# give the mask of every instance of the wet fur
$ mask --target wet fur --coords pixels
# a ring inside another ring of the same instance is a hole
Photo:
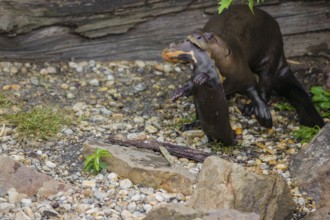
[[[220,141],[227,145],[231,145],[235,144],[233,132],[229,120],[229,111],[227,102],[220,79],[218,71],[213,61],[205,51],[197,47],[189,41],[185,41],[172,44],[164,50],[162,55],[164,59],[170,62],[180,62],[184,63],[188,62],[193,65],[193,73],[191,78],[185,86],[178,89],[174,92],[173,101],[183,96],[193,96],[197,115],[201,123],[203,130],[210,141]],[[177,51],[184,51],[178,54]]]
[[[293,74],[286,60],[283,49],[283,41],[279,26],[275,19],[265,12],[255,7],[254,16],[247,6],[236,5],[231,7],[224,13],[220,15],[216,15],[209,20],[202,30],[197,30],[188,38],[201,48],[207,50],[216,63],[217,67],[226,79],[223,84],[226,95],[237,93],[245,94],[252,100],[252,104],[244,106],[241,111],[248,115],[254,113],[261,125],[269,128],[272,127],[272,118],[267,104],[273,92],[288,99],[291,104],[295,107],[298,113],[301,124],[312,127],[316,125],[320,127],[324,126],[324,121],[314,106],[308,94]],[[257,79],[255,74],[258,74],[259,82]]]

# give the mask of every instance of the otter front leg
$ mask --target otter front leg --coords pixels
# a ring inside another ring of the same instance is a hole
[[[190,81],[188,81],[184,86],[179,88],[175,90],[172,97],[172,101],[174,102],[180,98],[184,96],[188,97],[192,95],[193,90],[193,86],[194,86],[192,82]]]
[[[272,126],[272,117],[269,109],[266,102],[261,98],[256,87],[251,87],[246,90],[247,97],[248,96],[252,101],[252,105],[247,105],[246,108],[248,109],[242,110],[247,113],[251,113],[251,111],[254,111],[255,114],[257,119],[261,125],[267,128],[271,128]]]

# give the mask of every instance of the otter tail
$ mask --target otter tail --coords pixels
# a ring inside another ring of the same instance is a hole
[[[290,104],[295,107],[299,116],[299,120],[301,124],[310,127],[319,126],[320,128],[324,126],[324,122],[322,118],[316,109],[311,99],[308,94],[300,83],[296,78],[288,66],[282,69],[280,75],[279,73],[277,78],[278,82],[276,84],[276,90],[279,95],[283,96],[289,100]]]

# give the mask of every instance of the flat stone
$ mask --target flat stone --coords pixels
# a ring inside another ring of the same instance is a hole
[[[308,146],[297,153],[293,158],[290,163],[290,169],[292,176],[293,180],[298,187],[303,191],[307,192],[308,195],[312,196],[315,200],[317,208],[320,208],[324,206],[330,206],[330,123],[327,123],[317,135],[313,139]]]
[[[260,219],[271,220],[281,220],[290,218],[295,208],[288,186],[281,176],[276,174],[268,176],[257,174],[237,164],[227,161],[215,156],[210,156],[205,161],[198,180],[197,189],[188,201],[188,206],[206,211],[214,209],[234,209],[246,212],[254,212],[260,215]]]
[[[64,191],[68,189],[68,186],[57,181],[51,179],[48,175],[38,172],[34,169],[26,166],[8,157],[0,156],[0,196],[4,196],[10,188],[15,188],[18,193],[22,194],[22,193],[27,195],[30,197],[37,194],[43,191],[45,186],[51,185],[51,187],[55,187],[54,189],[46,191],[48,192],[52,191],[54,194],[58,192],[57,190]]]
[[[109,158],[104,158],[104,161],[108,164],[107,169],[112,172],[116,173],[123,178],[128,178],[135,184],[139,184],[155,188],[159,188],[175,193],[181,193],[185,195],[190,195],[193,191],[193,185],[196,181],[196,175],[190,173],[182,167],[169,167],[166,159],[152,151],[143,150],[132,147],[126,147],[115,145],[99,143],[90,143],[86,142],[84,145],[84,154],[88,155],[93,152],[98,148],[102,148],[107,150],[113,155]]]
[[[167,205],[162,205],[155,208],[150,211],[143,220],[179,220],[177,219],[184,220],[190,220],[194,219],[203,220],[237,220],[241,219],[248,220],[259,220],[259,216],[254,213],[243,213],[236,210],[228,209],[220,209],[208,211],[203,211],[194,209],[190,207],[185,206],[182,204],[165,204]]]

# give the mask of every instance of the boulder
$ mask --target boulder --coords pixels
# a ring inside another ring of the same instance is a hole
[[[51,194],[55,194],[60,191],[66,191],[70,186],[59,182],[54,180],[49,176],[45,174],[38,172],[34,169],[26,166],[10,158],[11,157],[0,156],[0,196],[4,196],[8,191],[9,189],[13,188],[18,192],[16,193],[25,194],[30,197],[40,193],[47,196]],[[53,186],[51,190],[47,190],[47,194],[43,194],[43,190],[49,186],[49,185]]]
[[[221,209],[213,210],[206,212],[194,209],[190,207],[185,206],[182,204],[165,204],[167,205],[162,205],[155,208],[150,211],[144,219],[145,220],[156,220],[154,219],[161,220],[195,220],[193,219],[200,220],[236,220],[240,219],[249,220],[259,220],[259,216],[254,213],[243,213],[236,210],[226,209]]]
[[[159,188],[175,193],[181,193],[185,195],[190,195],[193,191],[193,186],[196,182],[197,176],[191,173],[182,167],[170,167],[168,161],[162,156],[152,151],[148,150],[139,149],[132,147],[125,147],[116,145],[99,143],[84,143],[84,154],[87,155],[93,153],[98,148],[102,148],[108,150],[112,156],[108,158],[104,158],[104,161],[108,164],[107,169],[118,174],[121,177],[130,179],[135,184],[139,184],[155,188]]]
[[[326,206],[326,207],[321,208],[317,210],[309,215],[305,216],[302,220],[323,220],[330,219],[330,206]]]
[[[330,206],[326,206],[326,207],[321,208],[312,213],[311,214],[304,217],[303,220],[323,220],[330,219]]]
[[[306,192],[315,199],[316,204],[317,208],[320,208],[326,206],[330,207],[330,123],[327,123],[322,129],[314,138],[308,146],[297,153],[293,158],[290,164],[290,169],[293,179],[295,183],[301,190]]]
[[[295,208],[288,186],[281,176],[274,174],[269,176],[257,174],[237,164],[229,162],[215,156],[211,156],[206,159],[200,174],[196,190],[188,202],[188,206],[205,211],[209,210],[222,208],[227,209],[233,209],[244,212],[253,212],[260,215],[260,219],[279,220],[290,219]]]

